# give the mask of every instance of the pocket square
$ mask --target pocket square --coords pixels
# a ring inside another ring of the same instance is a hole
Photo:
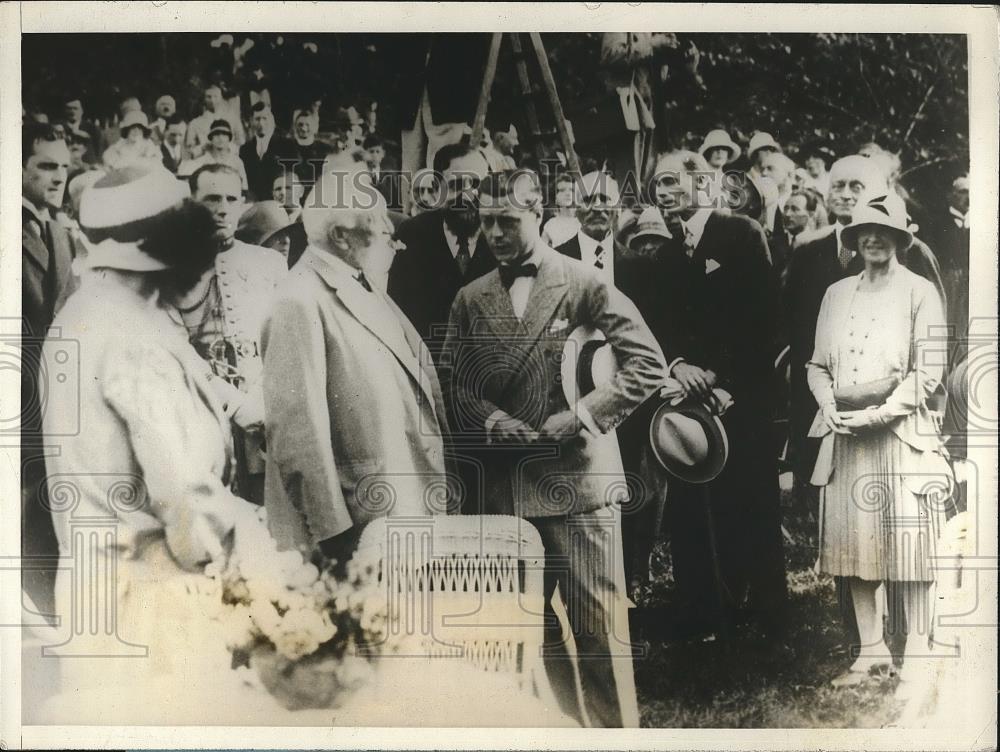
[[[721,266],[718,262],[713,259],[707,259],[705,265],[705,273],[709,274],[716,270]]]
[[[566,329],[570,322],[566,319],[554,319],[548,329],[549,334],[554,334]]]

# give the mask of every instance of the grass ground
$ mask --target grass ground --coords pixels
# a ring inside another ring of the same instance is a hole
[[[736,635],[728,646],[720,640],[669,641],[656,629],[657,613],[669,614],[673,592],[668,544],[661,544],[653,555],[652,583],[636,599],[648,617],[632,637],[646,648],[646,656],[635,661],[636,678],[642,726],[660,728],[878,728],[894,724],[902,705],[893,698],[898,680],[890,676],[873,677],[858,687],[835,689],[828,682],[850,664],[832,578],[812,573],[816,552],[816,524],[807,506],[787,492],[783,499],[785,526],[794,543],[785,542],[790,596],[789,610],[788,655],[779,662],[765,647],[764,640],[752,634]]]

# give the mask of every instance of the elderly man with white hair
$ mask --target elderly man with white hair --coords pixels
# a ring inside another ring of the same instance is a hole
[[[580,226],[577,234],[555,248],[562,254],[582,261],[587,265],[596,268],[607,283],[614,284],[614,235],[615,223],[620,207],[620,193],[618,184],[609,173],[594,171],[583,176],[576,186],[576,211]]]
[[[443,439],[448,429],[438,379],[421,338],[395,303],[365,275],[383,267],[391,248],[392,229],[383,197],[365,181],[326,170],[305,202],[302,218],[309,246],[281,286],[263,331],[264,393],[267,427],[266,504],[270,531],[282,548],[318,547],[327,555],[343,563],[351,554],[364,525],[378,516],[446,514],[450,498],[438,490],[447,487]]]

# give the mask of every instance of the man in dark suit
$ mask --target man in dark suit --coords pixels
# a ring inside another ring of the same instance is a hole
[[[615,246],[613,228],[619,210],[620,194],[618,184],[610,174],[595,170],[583,176],[576,187],[577,217],[581,225],[577,234],[556,248],[560,253],[579,260],[597,269],[610,285],[615,283],[614,266]]]
[[[964,341],[969,323],[969,255],[970,250],[969,207],[969,180],[967,174],[962,174],[954,180],[946,198],[937,210],[929,212],[925,220],[926,228],[921,229],[921,236],[927,241],[939,260],[948,298],[948,323],[952,326],[957,350],[953,356],[953,363],[963,358],[966,346]]]
[[[807,383],[805,365],[813,353],[818,313],[826,289],[838,280],[861,273],[864,267],[861,257],[843,246],[840,241],[841,229],[850,223],[854,207],[863,196],[876,196],[888,192],[887,178],[876,161],[853,155],[837,161],[830,171],[831,183],[828,206],[837,220],[833,225],[812,234],[802,233],[791,253],[784,281],[783,299],[789,341],[791,370],[790,445],[796,477],[803,484],[807,482],[815,464],[818,442],[808,439],[806,435],[818,409]],[[908,268],[933,282],[944,298],[944,290],[937,260],[925,243],[915,239],[913,245],[901,254],[900,259]]]
[[[240,147],[239,154],[247,175],[249,189],[252,201],[263,201],[271,198],[273,182],[282,171],[281,160],[295,159],[295,150],[290,140],[275,135],[275,121],[271,110],[265,102],[257,102],[252,109],[251,125],[253,137]]]
[[[180,165],[185,159],[185,148],[184,144],[186,129],[186,123],[179,115],[175,114],[170,116],[165,120],[163,140],[160,146],[163,164],[170,172],[176,174]]]
[[[396,236],[407,247],[397,254],[389,273],[388,292],[424,339],[436,361],[444,337],[443,327],[447,324],[450,308],[458,289],[496,267],[496,262],[480,232],[477,205],[479,184],[488,172],[487,160],[476,150],[464,144],[451,144],[440,149],[435,157],[434,170],[442,175],[446,191],[442,208],[428,211],[402,222]]]
[[[316,137],[317,123],[318,118],[309,109],[297,110],[293,117],[293,124],[294,142],[291,155],[294,160],[292,168],[299,181],[305,186],[307,190],[313,186],[320,174],[324,160],[333,152],[333,147]]]
[[[103,154],[104,145],[101,132],[95,123],[85,120],[83,105],[81,99],[71,94],[64,104],[64,115],[67,132],[82,131],[89,135],[92,152],[97,155]]]
[[[71,266],[74,256],[72,242],[67,232],[52,217],[62,204],[71,157],[65,141],[48,124],[25,124],[22,133],[22,367],[21,373],[22,427],[21,431],[23,555],[27,558],[59,556],[50,511],[44,504],[45,467],[42,428],[42,396],[47,385],[38,383],[43,340],[56,314],[75,287]],[[46,569],[40,560],[39,567],[24,566],[22,585],[43,613],[54,613],[54,561]]]
[[[612,430],[663,382],[663,355],[633,303],[593,269],[556,252],[539,240],[542,194],[536,174],[522,170],[491,174],[483,184],[480,213],[483,232],[500,266],[461,289],[452,307],[441,378],[455,431],[480,447],[482,500],[476,512],[520,516],[537,528],[545,548],[546,669],[563,710],[586,725],[637,727],[638,721],[622,566],[619,510],[624,494],[621,460]],[[613,379],[569,405],[561,383],[563,352],[570,334],[581,325],[603,332],[620,365]],[[557,584],[576,645],[576,659],[571,659],[552,603]],[[577,695],[576,674],[582,688],[582,708]]]
[[[713,387],[730,392],[735,402],[722,419],[729,438],[729,457],[723,473],[703,487],[673,480],[667,499],[674,575],[681,601],[680,609],[696,632],[719,628],[719,618],[731,620],[749,596],[749,614],[768,634],[776,635],[782,628],[786,595],[775,443],[771,441],[774,339],[777,318],[776,289],[763,228],[753,219],[708,208],[708,167],[702,156],[686,150],[665,155],[656,167],[655,195],[672,237],[664,253],[669,288],[663,292],[659,319],[650,325],[659,335],[671,376],[681,383],[687,396],[709,399]],[[719,560],[712,562],[706,504],[710,503]],[[716,565],[721,572],[721,594],[712,575]]]

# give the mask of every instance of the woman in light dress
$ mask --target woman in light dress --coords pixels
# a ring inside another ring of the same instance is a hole
[[[940,296],[933,285],[898,262],[896,255],[912,242],[902,201],[892,193],[859,205],[841,240],[864,257],[865,271],[834,284],[826,292],[819,314],[814,355],[807,366],[809,386],[820,408],[808,435],[823,439],[811,482],[821,487],[820,547],[818,567],[822,572],[847,578],[861,641],[857,657],[848,670],[833,680],[835,687],[861,683],[872,669],[892,666],[892,657],[883,638],[880,583],[892,582],[902,593],[907,631],[901,679],[911,678],[931,650],[931,587],[936,578],[934,555],[952,481],[932,407],[943,373],[943,346],[939,339],[945,323]]]
[[[140,111],[130,111],[125,114],[120,125],[121,138],[106,149],[102,157],[106,170],[115,170],[131,166],[152,166],[162,164],[162,156],[159,146],[150,139],[151,131],[146,114]]]
[[[44,343],[46,361],[58,365],[43,421],[46,438],[60,448],[47,458],[48,499],[64,565],[57,574],[56,597],[62,643],[47,648],[47,655],[59,656],[60,692],[49,712],[73,722],[119,723],[179,720],[207,696],[199,685],[217,680],[228,667],[228,654],[204,615],[209,581],[200,572],[206,564],[225,555],[228,537],[241,515],[253,514],[248,504],[232,495],[227,487],[233,464],[229,423],[212,385],[207,366],[188,343],[184,328],[172,315],[171,299],[196,281],[217,252],[211,213],[188,199],[186,186],[161,166],[115,170],[84,191],[79,215],[89,251],[79,290],[70,297],[53,324],[59,331]]]

